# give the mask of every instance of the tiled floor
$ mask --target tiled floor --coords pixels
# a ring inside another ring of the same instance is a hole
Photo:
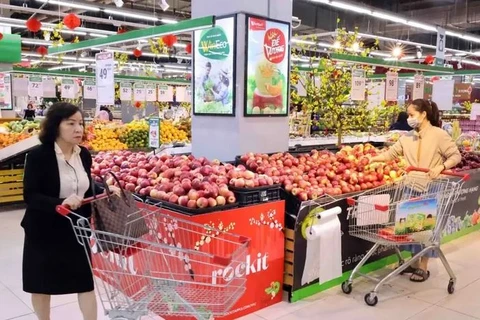
[[[475,233],[444,246],[444,250],[458,278],[455,295],[449,295],[446,290],[448,276],[439,261],[432,261],[431,266],[431,278],[426,283],[418,284],[411,283],[407,277],[399,277],[390,284],[384,287],[380,293],[378,305],[373,308],[366,305],[363,300],[364,294],[372,289],[372,284],[362,280],[355,281],[353,293],[349,296],[344,295],[338,287],[293,304],[283,302],[241,319],[247,320],[278,319],[286,320],[305,319],[346,319],[350,320],[361,319],[373,320],[377,319],[400,320],[406,319],[417,320],[431,319],[440,320],[457,320],[480,319],[480,233]],[[0,320],[14,319],[19,320],[35,320],[28,294],[23,293],[21,287],[21,262],[23,233],[19,226],[23,211],[0,212]],[[75,296],[54,297],[52,304],[52,320],[82,320]],[[102,310],[99,310],[99,320],[105,319]]]

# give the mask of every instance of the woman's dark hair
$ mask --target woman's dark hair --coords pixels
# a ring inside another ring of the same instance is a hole
[[[406,123],[408,118],[408,113],[403,111],[398,114],[397,122],[399,122]]]
[[[440,127],[440,119],[438,107],[436,103],[432,101],[432,102],[427,101],[429,100],[421,99],[416,99],[410,104],[415,107],[416,111],[421,112],[419,113],[426,112],[427,118],[432,125],[433,126]]]
[[[82,113],[81,112],[80,108],[72,104],[68,103],[59,102],[52,105],[47,111],[46,116],[41,125],[41,130],[39,134],[39,140],[44,144],[54,144],[59,134],[59,127],[61,122],[69,118],[78,112]]]
[[[32,108],[34,107],[32,103],[28,103],[27,105],[27,109],[29,109],[29,107],[33,107]]]

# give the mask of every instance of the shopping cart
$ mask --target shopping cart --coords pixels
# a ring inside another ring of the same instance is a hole
[[[93,229],[89,220],[78,215],[64,206],[58,206],[56,211],[70,220],[79,245],[84,246],[93,274],[97,276],[96,285],[106,315],[113,319],[124,319],[135,320],[147,315],[174,316],[188,316],[203,320],[226,315],[245,292],[246,288],[246,278],[238,275],[236,271],[245,263],[250,239],[205,225],[198,224],[161,213],[159,207],[148,207],[137,211],[134,216],[144,220],[149,230],[140,237],[130,237],[139,232],[126,225],[125,234],[114,234]],[[95,200],[91,197],[83,202],[87,203]],[[95,201],[104,199],[104,196],[98,196]],[[133,225],[140,225],[134,221],[129,221]]]
[[[454,204],[458,199],[463,182],[469,179],[469,175],[447,171],[442,172],[443,176],[439,179],[431,180],[425,175],[418,174],[418,172],[428,173],[429,169],[423,169],[410,167],[406,171],[410,173],[398,183],[374,189],[361,194],[356,200],[348,197],[347,201],[350,206],[348,215],[350,235],[374,243],[374,245],[353,270],[348,280],[342,283],[342,291],[347,294],[351,294],[353,279],[358,275],[378,283],[373,290],[365,295],[365,301],[368,306],[375,306],[378,302],[377,292],[381,286],[400,274],[424,255],[430,251],[435,250],[447,271],[450,277],[447,289],[451,295],[455,288],[456,278],[440,247],[441,235],[451,213]],[[360,273],[360,269],[381,246],[393,247],[399,259],[399,267],[381,279]],[[422,245],[422,250],[406,263],[404,260],[398,247],[403,245]],[[416,213],[408,214],[408,210],[418,210],[422,210]],[[450,175],[452,179],[445,178]]]

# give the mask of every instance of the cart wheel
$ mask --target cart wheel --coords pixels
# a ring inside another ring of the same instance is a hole
[[[375,293],[371,292],[367,294],[366,294],[364,299],[367,305],[374,307],[378,302],[378,298]]]
[[[455,290],[455,282],[452,280],[450,280],[448,285],[447,290],[449,294],[453,294]]]
[[[342,290],[345,294],[350,294],[352,291],[352,284],[347,281],[349,280],[345,281],[344,281],[341,286]]]

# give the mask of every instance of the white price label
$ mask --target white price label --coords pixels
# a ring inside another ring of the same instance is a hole
[[[132,84],[128,82],[124,82],[120,83],[120,100],[123,101],[131,101],[132,97]]]
[[[176,96],[176,102],[185,102],[187,101],[186,92],[186,87],[182,86],[177,86],[176,89],[175,98]]]
[[[154,84],[147,84],[146,87],[146,101],[148,102],[152,102],[157,101],[157,94],[156,85]]]
[[[351,94],[350,92],[351,98],[351,100],[360,101],[364,101],[365,99],[365,91],[366,85],[365,78],[363,77],[352,77]]]
[[[415,75],[414,80],[412,96],[412,100],[419,99],[423,99],[424,97],[424,84],[425,86],[424,76],[422,75]]]
[[[43,97],[43,81],[42,76],[33,76],[33,75],[29,77],[28,91],[28,95],[31,97]]]
[[[114,77],[114,58],[112,52],[102,52],[96,54],[96,74],[97,96],[97,104],[102,105],[113,105],[114,103],[115,88]]]
[[[172,102],[173,100],[173,88],[172,86],[164,85],[159,85],[158,88],[158,101],[165,102]]]
[[[75,99],[76,97],[76,90],[75,81],[72,79],[62,79],[61,92],[61,97],[64,98],[71,99]]]
[[[159,148],[160,144],[160,119],[158,118],[150,118],[149,121],[149,147],[152,148]]]
[[[144,84],[135,84],[134,87],[134,91],[133,96],[134,94],[134,100],[142,102],[145,101],[146,97],[146,93],[145,86]]]
[[[386,101],[397,101],[398,99],[398,73],[394,72],[387,72],[386,77],[386,92],[385,97]]]
[[[94,79],[86,79],[84,82],[84,99],[96,99],[97,97],[97,89],[96,84]]]

